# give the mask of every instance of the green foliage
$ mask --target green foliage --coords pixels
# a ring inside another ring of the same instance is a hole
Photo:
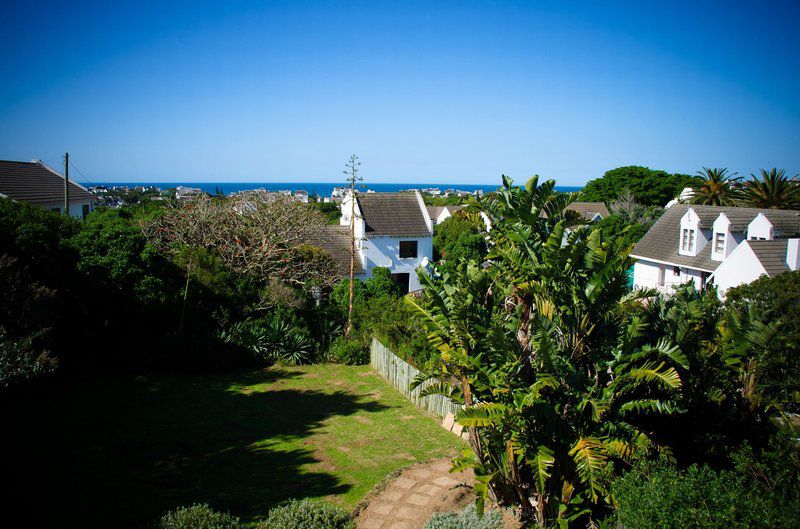
[[[653,170],[645,167],[635,166],[626,166],[607,171],[603,177],[589,181],[581,192],[581,199],[588,201],[599,201],[610,204],[626,191],[631,191],[636,201],[646,206],[663,206],[672,199],[676,198],[685,187],[691,187],[698,181],[695,177],[679,174],[671,174],[661,170]]]
[[[263,529],[355,529],[355,525],[348,512],[340,507],[323,502],[307,499],[301,500],[291,500],[288,504],[270,510],[267,522],[258,526]]]
[[[502,526],[502,516],[499,510],[495,510],[479,514],[473,504],[456,513],[435,513],[425,525],[425,529],[500,529]]]
[[[169,512],[162,517],[159,522],[155,525],[155,529],[238,529],[242,526],[237,518],[227,514],[215,511],[206,504],[196,504],[189,507],[183,507]]]
[[[361,340],[349,340],[341,336],[332,343],[328,352],[329,357],[333,362],[349,365],[361,365],[368,364],[370,360],[369,350]]]
[[[14,338],[9,336],[4,328],[0,327],[0,389],[6,389],[31,383],[33,381],[51,375],[56,369],[57,361],[42,344],[45,331],[43,330],[35,333]]]
[[[735,176],[736,173],[728,173],[726,168],[704,168],[696,174],[700,179],[693,188],[693,195],[690,203],[696,204],[720,206],[734,204],[738,195],[736,185],[741,178]]]
[[[751,453],[739,454],[736,468],[728,470],[716,470],[704,465],[693,465],[682,471],[666,460],[640,463],[613,484],[612,490],[618,508],[615,516],[605,522],[604,527],[613,528],[617,523],[628,529],[675,528],[739,528],[766,527],[778,529],[796,527],[800,514],[800,479],[797,447],[787,444],[783,450],[767,454],[762,461],[756,460]]]
[[[456,195],[452,195],[445,197],[436,197],[429,194],[423,194],[423,201],[428,206],[452,206],[465,204],[469,202],[469,197],[460,197]]]
[[[413,319],[411,309],[402,301],[401,290],[397,284],[392,281],[388,269],[378,267],[372,270],[372,277],[363,282],[356,279],[354,286],[353,330],[350,336],[351,341],[358,342],[363,350],[367,350],[373,336],[379,340],[399,356],[418,365],[424,364],[431,357],[432,352],[424,333]],[[336,313],[335,319],[343,323],[346,319],[349,291],[349,280],[342,280],[333,289],[329,297],[329,305]],[[368,362],[368,356],[362,356],[364,363]],[[351,349],[355,352],[355,346],[350,344]]]
[[[403,294],[401,286],[396,282],[391,279],[391,273],[388,268],[381,267],[375,267],[372,271],[371,277],[366,279],[364,283],[367,295],[371,298],[377,298],[383,296],[399,297]]]
[[[247,320],[235,323],[219,333],[221,341],[241,348],[248,352],[258,365],[266,366],[278,361],[294,365],[306,364],[311,360],[313,349],[311,341],[304,331],[291,326],[280,314],[276,314],[271,319],[263,320]]]
[[[760,175],[751,175],[751,179],[744,182],[737,201],[740,206],[774,209],[800,209],[800,179],[797,175],[790,178],[786,176],[784,169],[773,168],[770,170],[760,169]]]
[[[790,271],[771,278],[764,276],[751,283],[730,289],[726,292],[727,306],[741,315],[751,309],[760,320],[779,322],[779,328],[772,342],[772,346],[765,350],[761,362],[762,385],[771,393],[786,403],[792,403],[791,408],[797,412],[797,405],[800,400],[800,326],[800,304],[797,300],[800,296],[800,271]]]
[[[674,453],[684,459],[713,456],[747,440],[757,440],[772,429],[776,403],[759,387],[756,366],[760,352],[768,348],[776,329],[750,313],[720,319],[722,308],[713,290],[701,293],[688,289],[671,298],[653,298],[655,292],[628,289],[629,244],[617,235],[606,238],[598,225],[576,226],[562,211],[575,197],[553,193],[553,181],[540,184],[534,177],[521,189],[505,178],[503,190],[480,204],[496,221],[490,233],[489,268],[475,261],[464,262],[440,277],[420,277],[426,288],[422,299],[408,298],[438,355],[415,385],[433,378],[436,390],[464,406],[455,419],[469,431],[471,449],[455,461],[455,468],[473,468],[479,509],[490,490],[500,502],[516,504],[541,526],[586,526],[597,522],[610,508],[610,485],[616,473],[635,459],[655,452]]]
[[[445,260],[439,265],[443,270],[450,269],[458,263],[467,260],[480,260],[488,253],[485,238],[486,234],[482,220],[468,217],[458,213],[435,227],[433,240],[434,256],[435,261]]]
[[[309,202],[309,207],[318,210],[324,217],[326,224],[331,225],[338,225],[340,220],[341,214],[340,205],[332,202]]]
[[[645,224],[631,223],[625,220],[622,215],[612,214],[602,219],[595,224],[596,228],[601,231],[604,239],[610,239],[614,237],[620,237],[626,247],[631,247],[637,243],[647,232],[649,228]]]

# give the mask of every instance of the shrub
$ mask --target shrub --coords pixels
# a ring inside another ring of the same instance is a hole
[[[343,337],[339,337],[334,341],[329,350],[329,357],[336,362],[349,365],[361,365],[369,363],[370,358],[368,348],[361,342],[357,340],[349,340]]]
[[[242,527],[238,519],[228,514],[218,512],[213,510],[206,504],[196,504],[189,507],[181,507],[164,515],[156,525],[156,529],[237,529]]]
[[[266,523],[259,525],[259,529],[355,529],[355,525],[347,511],[339,507],[320,501],[305,499],[301,500],[292,500],[288,503],[270,510]]]
[[[478,514],[474,505],[469,505],[463,510],[457,513],[435,513],[425,525],[425,529],[499,529],[502,525],[502,516],[499,510],[486,511],[482,516]]]
[[[613,484],[612,490],[618,509],[616,515],[605,522],[604,527],[615,527],[617,523],[628,529],[672,528],[679,529],[687,527],[701,529],[710,528],[743,529],[753,527],[766,527],[777,529],[795,527],[800,511],[800,499],[796,461],[796,447],[790,447],[794,453],[795,465],[790,464],[785,453],[781,452],[772,465],[757,462],[747,453],[741,456],[736,470],[715,470],[707,466],[692,465],[682,472],[666,461],[640,463]]]

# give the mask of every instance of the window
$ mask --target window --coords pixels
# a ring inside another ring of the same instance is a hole
[[[399,258],[417,258],[417,253],[418,241],[400,241],[399,246]]]
[[[681,247],[682,251],[689,252],[693,252],[695,245],[695,230],[687,229],[683,229]]]
[[[725,233],[715,233],[715,241],[714,252],[717,254],[723,254],[725,247]]]
[[[90,211],[90,205],[86,204],[82,205],[82,218],[85,219],[89,215]]]
[[[389,277],[396,283],[401,287],[403,294],[407,294],[409,291],[409,287],[410,273],[394,273]]]
[[[680,274],[680,267],[676,266],[674,266],[673,269],[673,275],[675,276],[679,276]]]

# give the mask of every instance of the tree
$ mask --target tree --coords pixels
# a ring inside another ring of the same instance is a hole
[[[771,347],[763,351],[760,361],[760,368],[762,389],[777,399],[787,404],[792,411],[800,410],[798,399],[800,395],[800,305],[797,301],[800,296],[800,271],[791,271],[772,277],[763,276],[752,283],[743,285],[730,289],[726,292],[726,304],[728,309],[742,314],[752,309],[761,320],[777,322],[779,326]]]
[[[791,178],[786,177],[784,169],[774,168],[768,171],[764,169],[760,169],[760,177],[755,175],[751,174],[752,179],[744,182],[738,203],[742,206],[771,209],[800,209],[800,182],[797,175]]]
[[[423,299],[405,298],[429,332],[430,343],[440,352],[435,365],[414,384],[435,381],[423,393],[442,393],[464,406],[455,419],[468,430],[471,449],[456,461],[456,468],[472,467],[475,472],[479,506],[487,494],[504,503],[515,503],[541,526],[594,520],[605,508],[613,463],[629,460],[635,452],[651,448],[650,434],[636,426],[638,416],[671,412],[681,381],[675,369],[680,357],[669,342],[647,343],[639,319],[624,325],[629,311],[652,292],[627,290],[627,271],[633,263],[617,240],[603,241],[600,230],[587,226],[574,227],[563,211],[575,196],[553,193],[554,182],[531,179],[522,190],[504,178],[504,187],[494,198],[480,202],[483,209],[497,220],[490,234],[490,267],[484,270],[476,261],[459,263],[455,270],[438,278],[420,276],[426,287]]]
[[[741,178],[735,177],[736,173],[729,174],[726,168],[710,168],[704,167],[702,170],[697,172],[697,176],[702,180],[693,187],[693,194],[691,203],[695,204],[719,206],[728,205],[733,205],[736,198],[735,188],[734,186]]]
[[[233,273],[249,277],[264,287],[272,278],[295,286],[331,286],[336,280],[334,264],[330,255],[312,245],[324,228],[324,221],[318,212],[286,196],[259,192],[252,192],[227,198],[209,197],[203,194],[188,201],[168,206],[161,213],[143,221],[142,228],[147,237],[157,248],[184,263],[186,281],[184,289],[184,313],[191,279],[197,264],[204,263],[212,267],[217,260]],[[179,328],[183,327],[183,315]]]
[[[465,259],[479,259],[486,255],[485,229],[482,219],[476,219],[459,211],[454,215],[448,218],[436,227],[433,238],[434,259],[438,261],[442,259],[455,262]]]
[[[609,170],[600,178],[589,181],[581,192],[581,200],[594,201],[601,201],[609,204],[622,195],[626,190],[630,191],[637,202],[645,206],[662,206],[679,195],[684,188],[691,187],[695,184],[696,178],[688,175],[678,174],[670,174],[662,170],[653,170],[645,167],[635,166],[627,166]]]

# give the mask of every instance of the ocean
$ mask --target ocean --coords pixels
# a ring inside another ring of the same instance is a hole
[[[212,194],[219,190],[226,195],[238,191],[262,188],[272,191],[289,190],[293,192],[303,190],[312,195],[319,195],[323,197],[329,197],[335,187],[343,187],[345,183],[316,183],[294,182],[248,182],[244,183],[222,182],[107,182],[96,185],[113,186],[154,186],[165,189],[183,186],[197,188]],[[481,189],[484,193],[496,190],[498,185],[458,184],[431,184],[409,183],[369,183],[359,186],[360,190],[371,190],[377,192],[396,192],[409,189],[418,189],[437,188],[443,191],[450,189],[472,192]],[[564,192],[579,191],[582,187],[574,186],[556,186],[556,190]]]

